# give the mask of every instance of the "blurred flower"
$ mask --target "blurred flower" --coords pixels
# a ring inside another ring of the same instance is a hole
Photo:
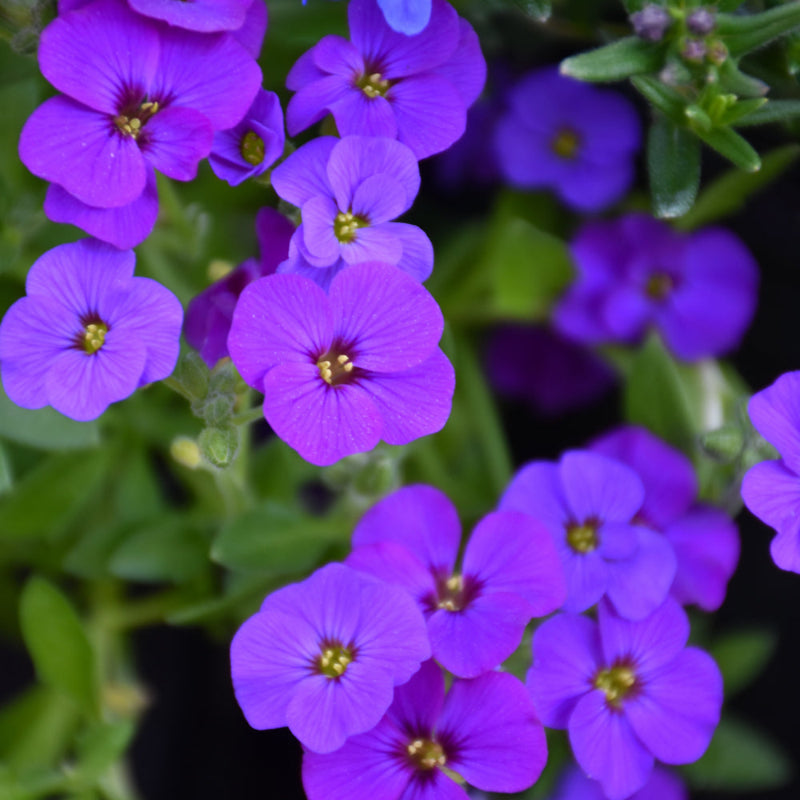
[[[671,17],[668,11],[660,5],[648,3],[639,10],[630,15],[630,21],[636,35],[649,42],[656,42],[660,41],[671,24]]]
[[[675,772],[656,766],[652,771],[648,780],[642,788],[630,796],[627,800],[689,800],[688,792],[680,776]],[[573,765],[567,768],[559,780],[556,791],[550,796],[549,800],[608,800],[601,784],[585,775],[580,768]]]

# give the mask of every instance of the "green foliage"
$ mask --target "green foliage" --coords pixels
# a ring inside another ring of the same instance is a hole
[[[656,216],[669,218],[682,216],[692,207],[699,187],[700,179],[700,146],[698,141],[689,131],[674,124],[671,120],[659,114],[651,126],[648,137],[647,154],[653,211]]]
[[[723,675],[725,694],[729,697],[750,685],[761,673],[774,654],[777,644],[777,636],[773,630],[758,628],[732,631],[716,638],[709,649]]]
[[[602,47],[567,58],[561,64],[561,73],[580,80],[595,82],[607,82],[621,80],[629,77],[655,72],[661,65],[663,58],[659,48],[634,36],[630,36],[618,40]]]
[[[777,38],[788,33],[794,28],[800,26],[800,3],[795,0],[756,14],[744,15],[719,14],[717,20],[717,31],[723,38],[732,56],[740,56],[765,45]]]

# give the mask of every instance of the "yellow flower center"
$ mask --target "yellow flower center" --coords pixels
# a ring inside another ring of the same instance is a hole
[[[567,542],[574,552],[584,554],[593,551],[598,546],[597,525],[594,521],[587,521],[581,524],[569,524],[567,527]]]
[[[385,97],[388,90],[391,84],[386,78],[385,80],[379,72],[369,74],[365,74],[360,77],[357,82],[357,86],[361,89],[366,96],[370,98],[375,98],[379,96]]]
[[[650,276],[646,284],[645,291],[647,296],[655,300],[663,300],[668,296],[674,287],[674,279],[666,273],[662,272],[658,272]]]
[[[446,763],[446,759],[441,745],[436,742],[426,739],[415,739],[407,745],[407,753],[412,762],[418,769],[425,770],[431,770],[437,767],[443,767]]]
[[[570,160],[576,157],[580,144],[580,138],[576,132],[569,128],[562,128],[556,133],[551,142],[551,147],[554,153],[561,158]]]
[[[619,710],[621,703],[634,689],[636,685],[636,677],[632,668],[625,664],[620,664],[610,668],[601,670],[596,675],[593,682],[595,688],[601,689],[605,693],[607,704]]]
[[[464,599],[463,595],[464,583],[461,575],[454,575],[447,579],[443,586],[439,586],[439,597],[437,605],[438,608],[450,611],[457,611],[462,609],[464,604]]]
[[[265,148],[263,140],[253,131],[248,131],[241,140],[240,151],[243,158],[247,163],[256,166],[264,162],[265,154]]]
[[[103,345],[108,329],[106,323],[99,322],[97,323],[90,323],[85,325],[81,346],[87,354],[95,354]]]
[[[334,233],[337,239],[342,243],[350,243],[356,239],[356,232],[359,228],[368,226],[368,221],[362,217],[355,215],[350,211],[345,212],[339,212],[334,219]]]
[[[329,352],[321,356],[317,362],[317,366],[321,377],[330,385],[337,385],[346,381],[354,369],[354,365],[347,354],[334,355]]]
[[[324,648],[317,660],[316,665],[320,673],[330,678],[337,678],[342,676],[345,672],[348,666],[354,659],[354,654],[351,649],[340,645],[332,645]]]
[[[117,128],[123,135],[137,139],[139,136],[145,123],[159,110],[159,103],[154,101],[152,102],[148,101],[143,103],[136,109],[132,111],[127,111],[114,117],[113,120]]]

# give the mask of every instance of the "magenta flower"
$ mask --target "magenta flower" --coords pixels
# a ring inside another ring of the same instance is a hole
[[[395,138],[409,147],[417,159],[422,159],[446,149],[463,134],[466,123],[466,109],[477,99],[485,82],[486,68],[476,33],[445,0],[433,0],[430,21],[421,33],[411,36],[394,31],[387,23],[376,0],[351,0],[348,8],[351,42],[334,35],[327,36],[299,59],[288,75],[287,88],[296,92],[287,107],[287,129],[293,137],[331,112],[341,136],[357,134]]]
[[[545,764],[547,753],[544,733],[524,686],[512,675],[492,671],[472,680],[456,680],[445,697],[444,677],[439,667],[430,660],[404,685],[397,689],[394,701],[384,717],[373,730],[353,737],[337,752],[325,754],[306,752],[303,759],[303,785],[310,800],[468,800],[467,791],[444,770],[455,772],[471,785],[487,791],[518,792],[528,788],[537,780]]]
[[[585,617],[562,613],[542,624],[533,637],[534,661],[526,679],[538,713],[546,727],[568,729],[571,746],[578,764],[589,777],[599,781],[608,800],[622,800],[642,788],[652,774],[654,759],[670,764],[682,764],[696,761],[708,746],[719,719],[723,695],[722,678],[716,664],[706,652],[686,646],[690,627],[684,611],[670,598],[645,620],[634,622],[619,618],[606,603],[600,603],[597,623]]]
[[[244,290],[237,305],[228,341],[229,352],[244,381],[264,394],[264,414],[274,431],[306,460],[318,465],[328,465],[348,455],[370,450],[382,439],[390,444],[403,444],[441,429],[449,416],[455,379],[452,365],[437,346],[443,327],[443,318],[437,305],[425,288],[399,270],[386,264],[370,263],[352,266],[335,277],[328,294],[308,278],[295,275],[273,275],[254,282]]]
[[[381,579],[405,588],[416,600],[425,615],[434,658],[448,671],[460,677],[473,677],[499,666],[516,648],[531,617],[543,617],[560,607],[567,595],[561,565],[547,530],[524,513],[498,512],[485,516],[476,526],[465,549],[460,567],[456,569],[461,537],[457,511],[445,495],[431,486],[418,485],[402,488],[380,501],[364,515],[353,533],[353,551],[345,563]]]
[[[497,123],[494,150],[502,173],[513,185],[528,189],[549,187],[569,206],[579,211],[598,211],[621,199],[633,182],[635,171],[635,158],[641,142],[641,126],[633,106],[621,95],[560,75],[555,67],[537,70],[523,77],[507,95],[508,110]]]
[[[749,510],[765,523],[775,529],[777,534],[772,541],[770,551],[775,564],[781,569],[800,573],[800,465],[800,415],[798,401],[800,394],[800,372],[790,372],[781,376],[769,387],[755,394],[749,402],[748,411],[753,424],[762,436],[779,451],[780,459],[763,461],[750,468],[744,478],[741,491],[742,497]]]
[[[109,405],[130,395],[138,387],[170,376],[178,356],[182,309],[175,295],[149,278],[133,277],[135,258],[133,251],[122,251],[95,240],[88,239],[52,248],[33,264],[26,279],[27,296],[12,304],[0,325],[0,367],[5,390],[12,402],[31,410],[49,405],[68,417],[83,421],[97,418]]]
[[[420,179],[418,164],[410,150],[396,141],[384,138],[349,136],[340,140],[330,137],[317,138],[299,149],[273,171],[271,178],[278,195],[301,209],[302,222],[293,238],[288,259],[278,271],[300,274],[313,279],[327,290],[336,274],[350,264],[374,261],[395,265],[421,282],[430,275],[433,264],[433,249],[429,239],[419,227],[392,221],[411,207],[419,189]]]
[[[567,598],[563,609],[574,612],[585,611],[606,595],[620,615],[632,619],[641,619],[654,611],[666,598],[675,575],[676,559],[669,542],[661,535],[635,522],[645,496],[643,484],[634,471],[622,463],[598,454],[584,451],[574,451],[565,453],[559,463],[533,462],[522,467],[510,483],[499,504],[500,510],[517,510],[529,514],[546,526],[553,538],[564,569],[567,583]]]
[[[736,525],[725,512],[706,504],[697,502],[698,486],[693,466],[688,458],[643,428],[624,426],[591,443],[591,450],[625,463],[636,471],[645,486],[645,498],[636,518],[638,522],[662,533],[671,545],[677,560],[677,567],[670,594],[683,605],[695,604],[706,611],[714,611],[720,607],[725,597],[727,585],[737,565],[739,553],[739,539]]]
[[[348,737],[374,728],[391,704],[395,687],[408,681],[430,654],[423,618],[407,594],[339,564],[328,564],[302,582],[282,588],[267,597],[258,612],[243,623],[231,643],[231,671],[236,698],[249,724],[258,730],[287,726],[307,749],[324,754],[339,749]]]

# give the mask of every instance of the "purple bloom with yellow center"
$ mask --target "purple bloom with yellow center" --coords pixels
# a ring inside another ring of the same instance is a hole
[[[739,553],[739,539],[736,525],[725,512],[707,504],[697,502],[698,486],[694,468],[688,458],[643,428],[624,426],[591,443],[592,450],[622,462],[633,468],[642,480],[645,490],[644,500],[636,518],[638,522],[662,533],[672,546],[678,564],[670,593],[682,604],[695,604],[706,611],[714,611],[720,607],[725,597],[727,585],[737,565]]]
[[[348,268],[334,278],[328,295],[310,279],[295,275],[273,275],[254,282],[243,291],[236,308],[228,340],[229,352],[243,380],[264,394],[264,416],[275,432],[309,462],[325,466],[351,454],[370,451],[381,439],[396,446],[441,430],[449,416],[455,380],[453,367],[437,345],[443,330],[443,317],[434,299],[420,284],[393,266],[368,262]]]
[[[144,193],[151,167],[177,180],[191,180],[196,174],[198,162],[210,152],[214,131],[234,127],[244,115],[258,90],[261,77],[257,63],[229,34],[200,34],[164,26],[139,16],[115,0],[99,0],[55,19],[42,33],[38,54],[41,72],[63,94],[50,99],[36,109],[24,126],[19,143],[20,158],[33,173],[58,185],[84,205],[100,209],[127,207]]]
[[[585,774],[599,782],[608,800],[621,800],[640,790],[651,777],[655,759],[668,764],[685,764],[697,760],[705,752],[719,720],[723,695],[722,676],[710,655],[698,649],[686,646],[690,627],[685,613],[675,601],[670,599],[642,621],[629,621],[617,616],[606,602],[600,603],[597,623],[583,616],[562,613],[540,625],[533,638],[533,664],[526,680],[537,711],[546,727],[567,729],[575,758]]]
[[[260,89],[244,118],[234,128],[215,133],[209,160],[210,166],[217,176],[235,186],[250,178],[263,174],[283,153],[285,139],[282,110],[276,93]]]
[[[635,472],[623,463],[599,454],[586,451],[573,451],[565,453],[558,464],[540,461],[523,466],[511,481],[499,504],[500,510],[516,510],[529,514],[544,524],[552,536],[566,575],[567,595],[564,610],[581,613],[606,596],[620,614],[630,619],[641,619],[654,611],[666,598],[675,576],[676,558],[671,546],[664,536],[635,522],[645,497],[644,485]]]
[[[138,387],[170,376],[178,356],[182,309],[174,294],[150,278],[134,277],[135,254],[131,251],[122,251],[96,240],[88,239],[56,247],[44,254],[30,268],[26,282],[27,296],[12,304],[0,325],[0,367],[4,389],[12,401],[25,408],[35,409],[49,405],[68,417],[83,421],[97,418],[110,404],[128,397]]]
[[[616,220],[592,222],[584,226],[570,245],[578,277],[554,309],[553,323],[561,333],[585,344],[617,342],[637,344],[651,327],[657,330],[670,350],[679,358],[690,361],[727,352],[739,343],[755,311],[759,269],[750,252],[735,235],[721,228],[706,228],[688,235],[676,233],[667,224],[642,214],[629,214]]]
[[[761,435],[779,451],[780,459],[763,461],[750,468],[743,480],[741,494],[748,509],[777,533],[771,544],[770,551],[776,566],[785,570],[800,573],[800,401],[800,372],[790,372],[781,376],[770,386],[754,395],[749,402],[748,410],[752,423]]]
[[[278,270],[308,276],[327,289],[336,274],[350,264],[374,261],[395,265],[421,282],[430,275],[433,264],[433,248],[426,234],[417,226],[393,221],[412,206],[420,185],[419,167],[411,151],[395,140],[377,137],[348,136],[343,139],[324,137],[313,140],[295,152],[271,173],[272,183],[280,197],[301,209],[302,222],[293,238],[288,259]]]
[[[635,158],[641,142],[641,126],[633,106],[621,95],[560,75],[556,68],[544,68],[526,75],[507,94],[508,111],[498,120],[495,137],[495,154],[502,173],[514,185],[525,189],[550,188],[570,207],[583,212],[600,210],[621,199],[633,182],[635,171]]]
[[[236,304],[244,288],[257,279],[274,273],[279,263],[287,257],[290,238],[296,229],[291,222],[276,210],[265,206],[256,215],[256,231],[259,243],[260,259],[250,258],[192,299],[187,308],[184,329],[187,341],[201,356],[210,370],[222,358],[228,356],[227,340]]]
[[[258,730],[287,726],[308,750],[325,754],[340,748],[350,736],[373,729],[392,703],[394,687],[407,682],[431,653],[422,616],[413,601],[402,590],[386,585],[341,564],[328,564],[300,583],[289,585],[267,596],[258,612],[243,623],[231,643],[231,671],[236,698],[249,724]]]
[[[395,138],[407,145],[419,160],[447,149],[465,132],[467,108],[477,99],[485,82],[486,66],[475,31],[445,0],[433,0],[429,24],[420,33],[411,36],[395,31],[388,25],[376,0],[351,0],[348,9],[351,42],[337,35],[328,35],[299,59],[288,75],[287,87],[296,93],[287,106],[287,127],[291,137],[332,113],[341,136],[357,134]]]
[[[537,780],[545,764],[547,753],[544,731],[524,686],[511,674],[491,672],[471,680],[455,680],[446,695],[443,671],[430,660],[405,684],[396,690],[394,702],[374,729],[351,738],[337,752],[325,754],[306,752],[303,758],[303,785],[310,800],[468,800],[467,790],[453,779],[454,773],[469,784],[485,791],[516,792],[525,790]]]
[[[531,617],[543,617],[560,607],[567,595],[561,565],[547,529],[525,514],[510,511],[490,513],[477,524],[466,546],[460,568],[456,568],[462,531],[455,507],[443,493],[430,486],[419,485],[402,488],[380,501],[364,515],[353,533],[353,551],[347,560],[347,564],[407,590],[425,613],[434,658],[447,670],[461,677],[473,677],[499,666],[516,648]]]

